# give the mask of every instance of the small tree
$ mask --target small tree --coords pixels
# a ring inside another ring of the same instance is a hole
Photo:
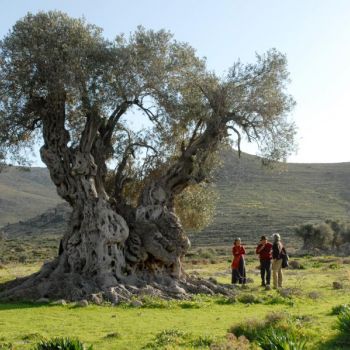
[[[327,220],[323,223],[319,224],[307,224],[299,226],[296,230],[296,234],[302,238],[304,242],[304,249],[318,249],[326,251],[334,250],[338,250],[343,243],[350,242],[350,228],[348,224],[334,220]]]
[[[135,291],[147,285],[159,294],[179,295],[188,291],[209,292],[208,284],[192,280],[184,273],[181,261],[190,244],[176,213],[176,204],[180,211],[179,196],[190,195],[198,185],[206,180],[217,161],[216,152],[227,143],[230,132],[235,138],[239,151],[242,137],[257,143],[263,156],[272,160],[284,160],[293,149],[295,126],[287,120],[287,114],[295,104],[285,90],[288,79],[285,56],[273,49],[258,56],[256,64],[235,63],[225,78],[220,78],[206,69],[205,61],[197,57],[194,49],[187,44],[174,41],[171,34],[165,31],[153,32],[140,28],[128,38],[118,35],[113,42],[103,39],[100,29],[79,19],[73,19],[59,12],[28,14],[16,23],[12,30],[0,43],[0,105],[1,149],[18,157],[22,147],[29,146],[39,137],[44,141],[40,153],[60,196],[72,206],[72,214],[67,231],[62,240],[61,255],[23,283],[4,292],[2,296],[23,297],[36,297],[45,296],[78,299],[97,291],[103,291],[108,298],[113,299],[112,294],[126,299]],[[132,129],[128,121],[132,116],[129,111],[141,111],[148,119],[151,126],[140,130]],[[116,167],[114,173],[109,177],[106,164],[112,160]]]

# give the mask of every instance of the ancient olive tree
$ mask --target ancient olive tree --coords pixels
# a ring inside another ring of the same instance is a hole
[[[10,283],[4,287],[1,297],[21,298],[60,297],[77,300],[99,292],[112,301],[146,290],[159,295],[180,297],[189,292],[226,291],[207,282],[191,278],[184,272],[181,261],[190,245],[174,208],[185,191],[204,183],[215,163],[215,152],[233,136],[239,148],[242,137],[257,143],[265,159],[284,159],[292,149],[295,127],[286,117],[294,103],[285,90],[288,79],[285,56],[274,50],[257,57],[256,64],[235,63],[224,79],[206,70],[205,61],[197,57],[193,48],[187,44],[175,41],[167,31],[148,31],[140,28],[129,37],[119,36],[113,41],[104,40],[99,28],[58,12],[27,14],[0,43],[0,99],[1,151],[12,154],[42,138],[41,159],[46,164],[59,195],[71,205],[72,213],[67,231],[63,237],[59,256],[52,262],[44,265],[40,272],[23,280]],[[135,116],[132,111],[141,113],[149,120],[145,128],[138,128],[129,123]]]

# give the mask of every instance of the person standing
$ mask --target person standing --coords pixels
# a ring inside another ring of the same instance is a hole
[[[280,235],[276,232],[273,236],[272,257],[273,261],[272,262],[273,286],[274,289],[281,288],[282,288],[283,277],[282,270],[282,256],[283,244],[282,244]]]
[[[246,282],[246,278],[245,261],[244,257],[245,253],[245,249],[241,244],[241,240],[242,239],[238,238],[234,240],[234,243],[232,249],[233,260],[231,265],[232,271],[232,279],[230,283],[235,284],[239,283],[244,285]]]
[[[256,249],[256,253],[259,254],[260,264],[260,269],[262,284],[260,284],[268,289],[270,289],[271,271],[272,249],[272,244],[267,240],[266,236],[261,236],[261,239],[259,244]]]

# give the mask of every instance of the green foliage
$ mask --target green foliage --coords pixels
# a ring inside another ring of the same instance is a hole
[[[264,321],[255,319],[250,319],[250,320],[243,322],[233,326],[229,329],[229,332],[234,334],[234,335],[238,337],[240,336],[244,336],[251,341],[257,339],[260,333],[261,334],[268,327]]]
[[[255,295],[253,294],[245,294],[241,295],[236,299],[240,302],[244,304],[258,304],[263,302],[263,300]]]
[[[210,349],[211,350],[252,350],[253,348],[248,339],[243,336],[237,337],[233,334],[232,333],[228,333],[225,340],[218,340],[211,344]]]
[[[166,345],[171,345],[175,347],[178,345],[182,344],[185,340],[189,338],[189,334],[185,332],[175,329],[167,329],[169,330],[164,330],[160,332],[154,337],[153,341],[147,344],[142,348],[145,349],[163,349]]]
[[[350,225],[346,223],[333,220],[327,220],[323,223],[319,224],[305,224],[300,226],[295,230],[296,234],[304,240],[304,248],[308,249],[313,248],[329,251],[335,248],[337,249],[342,243],[350,241]]]
[[[215,341],[215,337],[208,335],[203,335],[205,336],[200,336],[191,341],[190,343],[195,349],[197,348],[201,349],[200,348],[210,347]]]
[[[14,348],[13,344],[11,343],[4,343],[0,342],[0,350],[13,350]]]
[[[33,350],[93,350],[93,346],[89,346],[87,349],[84,344],[77,339],[63,338],[54,338],[52,339],[39,342],[34,348]]]
[[[337,321],[337,328],[339,331],[342,337],[344,337],[350,340],[350,308],[346,307],[348,308],[345,308],[339,313]]]
[[[290,297],[283,297],[280,295],[277,295],[270,297],[265,300],[264,304],[269,305],[276,305],[280,304],[281,305],[285,304],[286,305],[293,306],[294,304],[293,299],[292,301]]]
[[[222,78],[207,70],[204,59],[198,58],[192,46],[174,40],[171,33],[161,30],[157,32],[140,27],[128,37],[120,34],[114,41],[104,40],[101,29],[81,19],[74,19],[58,11],[25,15],[0,42],[0,128],[7,131],[0,137],[0,158],[6,151],[15,155],[18,148],[32,145],[39,134],[47,141],[52,137],[61,139],[60,155],[55,147],[50,148],[50,157],[43,157],[50,169],[49,159],[59,159],[55,164],[63,178],[71,173],[69,163],[60,161],[65,157],[69,158],[84,145],[88,146],[85,151],[98,170],[99,185],[103,188],[107,162],[112,159],[116,165],[112,193],[118,203],[134,205],[135,198],[140,198],[140,193],[125,193],[124,186],[141,189],[152,180],[164,177],[173,165],[173,173],[180,178],[170,183],[169,206],[179,194],[176,206],[186,228],[201,229],[210,222],[214,209],[214,192],[208,187],[188,187],[208,180],[217,161],[217,151],[228,144],[229,131],[232,130],[239,147],[242,137],[256,141],[262,155],[274,161],[283,160],[294,150],[295,125],[287,117],[295,103],[286,90],[288,76],[286,56],[273,49],[256,57],[256,64],[235,63],[226,76]],[[138,130],[131,128],[127,120],[128,112],[140,111],[148,121],[149,126]],[[62,197],[71,202],[66,192]]]
[[[207,184],[195,185],[188,187],[176,198],[175,205],[176,214],[180,217],[182,224],[186,230],[198,231],[204,228],[210,224],[213,218],[215,211],[218,198],[217,192]]]
[[[245,336],[251,341],[259,339],[259,337],[267,332],[272,328],[286,329],[294,329],[295,327],[288,313],[281,312],[279,313],[271,313],[266,315],[265,319],[250,319],[233,326],[229,330],[229,332],[234,334],[237,336]]]
[[[305,339],[300,338],[300,336],[293,333],[287,330],[270,328],[264,331],[262,335],[258,337],[258,343],[260,347],[264,350],[306,350],[307,343]]]
[[[350,305],[348,304],[340,304],[342,305],[337,305],[332,308],[331,315],[338,315],[345,311],[350,310]]]

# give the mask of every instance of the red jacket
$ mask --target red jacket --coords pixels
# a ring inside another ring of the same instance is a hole
[[[233,246],[232,249],[232,254],[234,257],[233,262],[232,260],[231,268],[234,269],[238,269],[239,265],[239,262],[243,255],[245,255],[245,250],[243,246]]]
[[[262,246],[262,244],[259,244],[256,249],[256,253],[260,255],[259,256],[260,260],[271,260],[272,258],[272,244],[268,242],[264,245],[266,246],[260,251],[259,251]]]

